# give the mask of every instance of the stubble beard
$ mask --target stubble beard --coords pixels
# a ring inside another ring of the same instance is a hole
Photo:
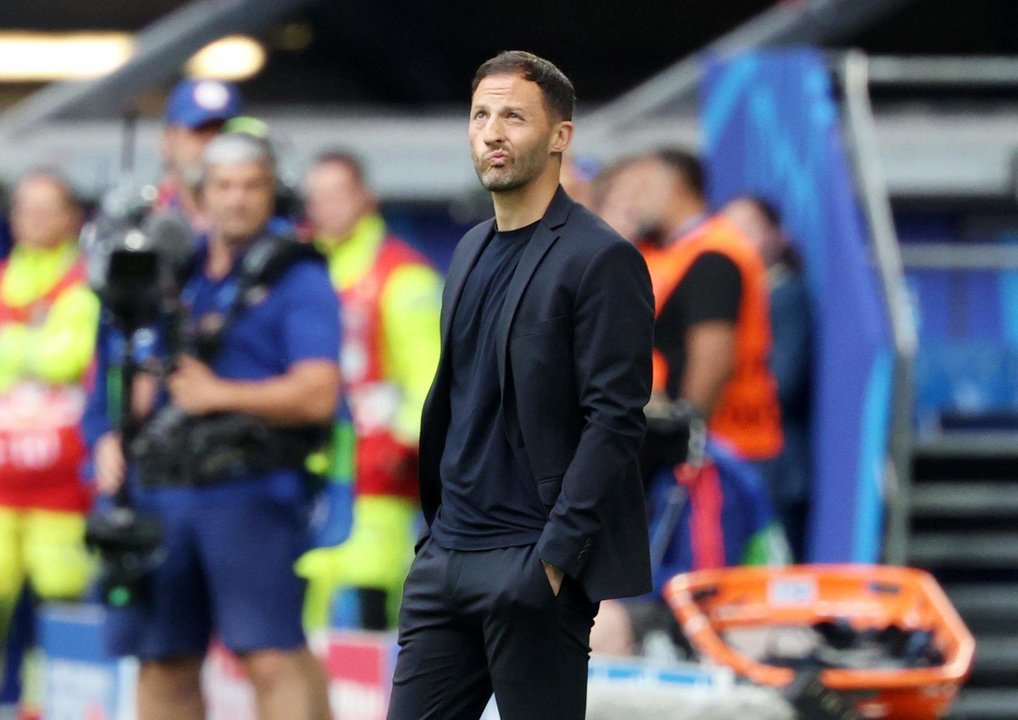
[[[548,159],[537,149],[527,154],[516,156],[510,155],[508,165],[499,168],[493,167],[483,167],[481,159],[475,160],[475,169],[478,177],[483,187],[490,192],[497,193],[514,191],[528,184],[541,174]]]

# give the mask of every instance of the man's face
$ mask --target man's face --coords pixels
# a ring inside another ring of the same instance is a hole
[[[473,95],[468,134],[476,173],[483,186],[491,192],[506,192],[525,186],[542,174],[549,160],[559,123],[552,123],[545,108],[541,89],[537,84],[516,75],[494,75],[482,79]]]
[[[631,242],[638,242],[647,234],[665,232],[666,216],[675,188],[676,181],[674,175],[663,164],[652,158],[644,158],[635,161],[621,169],[611,180],[598,209],[598,214],[617,232]]]
[[[337,162],[323,162],[312,168],[306,179],[306,192],[305,208],[316,234],[342,238],[346,238],[350,233],[359,219],[373,209],[374,199],[360,181],[353,169],[348,164]]]
[[[783,244],[783,240],[780,229],[775,227],[755,202],[745,199],[737,199],[728,203],[723,210],[724,215],[742,230],[744,234],[758,251],[766,263],[770,264],[776,260],[780,254]]]
[[[204,208],[214,235],[218,235],[228,242],[246,241],[252,238],[262,230],[270,218],[274,207],[274,177],[261,162],[249,162],[235,165],[215,165],[208,168],[203,192]]]
[[[222,131],[223,122],[214,121],[193,129],[185,126],[168,126],[164,129],[162,150],[165,167],[189,186],[196,186],[201,178],[202,164],[202,155],[206,146]]]
[[[40,249],[52,248],[77,233],[80,220],[80,214],[69,201],[66,192],[56,180],[44,177],[31,177],[21,182],[15,190],[10,218],[13,237],[18,244],[28,247]]]

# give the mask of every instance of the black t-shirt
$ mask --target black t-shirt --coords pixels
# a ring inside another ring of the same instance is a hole
[[[678,397],[686,362],[685,344],[687,331],[697,324],[709,321],[722,321],[737,322],[742,295],[742,278],[737,265],[725,255],[715,252],[706,252],[696,259],[665,303],[655,325],[655,347],[663,354],[669,369],[666,385],[667,394],[673,399]]]
[[[531,478],[517,460],[506,434],[497,366],[496,333],[506,293],[521,256],[538,223],[517,230],[496,233],[481,254],[466,281],[452,321],[449,349],[451,369],[450,397],[451,417],[440,467],[442,494],[440,508],[431,528],[433,538],[445,549],[476,551],[536,543],[548,518]]]

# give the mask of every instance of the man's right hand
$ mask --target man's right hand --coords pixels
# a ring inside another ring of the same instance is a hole
[[[123,484],[125,473],[125,459],[120,434],[115,432],[108,432],[99,438],[96,444],[94,452],[94,466],[96,487],[101,494],[113,495]]]

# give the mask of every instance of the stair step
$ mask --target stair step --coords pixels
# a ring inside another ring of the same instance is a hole
[[[976,640],[976,654],[972,674],[969,680],[970,685],[992,685],[1003,684],[1012,685],[1018,677],[1018,646],[1011,635],[994,635],[992,636],[978,636]]]
[[[910,501],[913,516],[927,517],[988,516],[996,517],[1018,515],[1018,484],[978,481],[964,482],[930,482],[917,484],[913,489]]]
[[[976,640],[976,653],[971,675],[950,711],[947,720],[1018,720],[1018,629],[1018,436],[1013,433],[956,433],[913,447],[914,476],[910,494],[908,564],[932,570]]]
[[[1018,457],[1018,433],[1011,431],[987,431],[983,432],[966,432],[948,433],[934,438],[917,440],[913,446],[913,451],[916,456],[923,458],[965,458],[969,456],[980,458],[1011,459]]]
[[[923,568],[940,567],[975,567],[1018,568],[1018,532],[929,532],[915,533],[910,539],[908,549],[909,563]]]
[[[972,632],[976,634],[986,632],[987,634],[1007,632],[1018,633],[1018,584],[988,584],[969,584],[950,586],[944,588],[954,606]]]
[[[948,720],[1018,720],[1018,689],[994,689],[964,688],[959,694],[948,715]]]

